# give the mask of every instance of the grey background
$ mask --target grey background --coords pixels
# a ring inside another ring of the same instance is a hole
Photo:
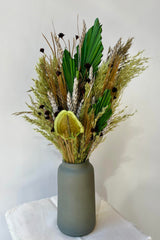
[[[131,112],[137,109],[136,115],[120,125],[114,132],[109,134],[106,140],[91,156],[91,161],[95,167],[96,179],[96,190],[102,198],[106,199],[126,218],[134,223],[145,233],[152,236],[154,240],[159,240],[160,236],[159,224],[160,220],[160,177],[159,173],[160,165],[159,155],[160,151],[159,143],[160,127],[159,100],[160,79],[159,68],[160,59],[159,44],[160,40],[159,15],[160,4],[158,0],[137,0],[133,1],[121,0],[101,0],[95,1],[85,0],[58,0],[54,1],[48,0],[22,0],[8,1],[1,1],[0,12],[0,126],[0,239],[9,240],[10,236],[3,216],[6,210],[24,202],[51,196],[57,194],[57,168],[61,161],[61,156],[53,146],[49,145],[45,139],[33,131],[32,127],[21,118],[15,118],[11,113],[26,109],[25,103],[28,99],[26,92],[32,83],[31,79],[36,76],[34,69],[35,64],[40,56],[39,47],[47,48],[41,33],[45,33],[48,38],[52,27],[52,20],[58,32],[65,32],[65,39],[71,38],[76,33],[76,20],[78,12],[81,26],[84,18],[89,28],[98,16],[103,26],[104,60],[109,45],[113,46],[121,36],[125,40],[129,37],[134,36],[135,40],[130,54],[135,54],[140,50],[145,49],[145,56],[151,57],[148,69],[139,77],[133,80],[124,93],[122,101],[122,106],[127,104]]]

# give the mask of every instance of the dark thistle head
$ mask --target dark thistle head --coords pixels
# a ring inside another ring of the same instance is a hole
[[[45,119],[48,120],[50,119],[50,116],[49,115],[45,115]]]
[[[42,103],[39,107],[39,109],[43,109],[44,107],[44,105]]]
[[[113,87],[112,90],[113,93],[117,92],[117,88],[115,87]]]
[[[90,81],[90,78],[87,78],[86,81],[88,83],[90,83],[91,79]]]
[[[59,112],[63,110],[63,107],[62,106],[58,106],[58,110]]]
[[[54,132],[54,127],[52,127],[51,130],[51,132]]]
[[[76,40],[79,39],[79,36],[77,35],[75,35]]]
[[[64,36],[64,34],[62,33],[60,33],[58,34],[59,38],[63,38]]]
[[[85,65],[84,65],[87,70],[89,70],[91,66],[91,64],[89,63],[85,63]]]
[[[54,113],[54,115],[56,118],[59,113],[59,111],[58,111]]]
[[[100,134],[100,137],[104,136],[103,135],[102,131]]]
[[[49,109],[48,111],[47,109],[45,112],[45,116],[46,114],[48,116],[50,113]]]
[[[61,75],[61,71],[57,70],[56,73],[57,76]]]
[[[43,53],[44,53],[44,48],[40,48],[40,52]]]

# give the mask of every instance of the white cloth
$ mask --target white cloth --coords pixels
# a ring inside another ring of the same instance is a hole
[[[109,204],[102,200],[96,195],[96,203],[97,217],[96,226],[93,232],[86,236],[75,238],[67,236],[60,232],[58,228],[56,223],[57,213],[57,196],[32,202],[26,203],[6,212],[6,219],[8,226],[9,230],[13,240],[65,240],[69,239],[84,240],[143,240],[151,240],[151,237],[148,237],[142,233],[132,224],[121,217],[119,213],[112,208]]]

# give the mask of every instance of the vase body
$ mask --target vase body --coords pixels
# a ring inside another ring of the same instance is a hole
[[[58,207],[57,220],[57,224],[60,230],[64,233],[68,235],[76,237],[86,235],[90,233],[94,229],[96,220],[95,213],[95,194],[94,173],[94,169],[88,159],[86,162],[78,164],[73,164],[62,162],[58,169]]]

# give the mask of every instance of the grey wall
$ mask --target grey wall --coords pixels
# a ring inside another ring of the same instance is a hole
[[[56,194],[57,190],[56,184],[57,168],[61,160],[60,154],[42,137],[34,132],[31,126],[22,119],[10,115],[16,111],[25,110],[25,101],[28,100],[26,92],[32,83],[31,79],[35,77],[34,66],[40,56],[39,47],[47,47],[41,35],[42,31],[48,38],[54,22],[57,32],[65,32],[66,38],[71,38],[76,31],[76,17],[79,12],[80,22],[85,19],[89,28],[97,16],[103,24],[103,42],[105,49],[104,56],[109,45],[114,45],[121,35],[125,40],[134,35],[135,39],[131,52],[133,54],[142,49],[146,49],[145,54],[151,58],[148,70],[132,82],[124,93],[122,105],[128,104],[130,111],[138,110],[135,116],[120,125],[113,133],[109,134],[106,140],[92,155],[91,160],[95,167],[96,177],[96,189],[102,198],[106,199],[125,217],[136,224],[142,231],[153,236],[153,240],[159,240],[160,236],[159,224],[160,220],[160,177],[159,173],[160,165],[159,155],[160,151],[159,142],[160,127],[159,100],[160,79],[159,68],[160,59],[159,44],[160,39],[159,16],[159,9],[160,5],[158,0],[137,0],[133,1],[121,0],[102,0],[94,1],[89,0],[73,1],[58,0],[54,1],[48,0],[22,0],[8,1],[1,1],[0,12],[0,110],[1,115],[0,122],[0,233],[0,239],[9,240],[10,238],[4,218],[4,214],[6,210],[24,202],[47,197]]]

